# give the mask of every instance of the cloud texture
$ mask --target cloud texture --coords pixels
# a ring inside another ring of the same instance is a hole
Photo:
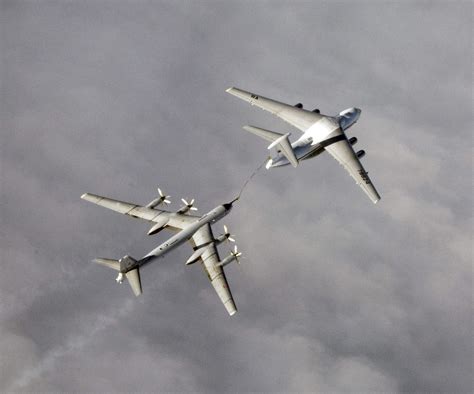
[[[53,2],[1,1],[1,73],[1,164],[0,391],[151,392],[441,392],[464,393],[472,392],[472,145],[472,4],[468,2],[258,2],[114,1]],[[183,266],[192,251],[184,246],[142,273],[144,296],[136,300],[127,286],[116,286],[113,272],[88,262],[95,257],[142,256],[159,241],[145,237],[147,225],[84,203],[79,196],[91,192],[143,204],[152,199],[157,185],[175,198],[194,197],[202,213],[236,194],[247,176],[264,160],[266,144],[240,129],[248,123],[286,133],[287,125],[223,92],[232,85],[289,103],[301,102],[331,115],[353,105],[363,109],[361,119],[351,131],[368,154],[363,160],[383,199],[375,207],[328,154],[304,163],[296,170],[289,168],[259,173],[246,190],[242,200],[226,220],[247,257],[241,268],[230,265],[226,272],[240,313],[230,319],[198,266]]]

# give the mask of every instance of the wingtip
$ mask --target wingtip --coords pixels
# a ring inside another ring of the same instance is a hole
[[[81,199],[85,199],[88,195],[88,193],[85,193],[81,195]]]
[[[91,262],[97,264],[101,264],[105,261],[112,261],[111,259],[101,258],[95,258],[91,260]]]
[[[243,126],[242,125],[242,129],[248,132],[255,134],[255,130],[257,129],[255,126],[247,125]]]
[[[226,92],[230,93],[234,88],[235,87],[230,87],[226,89]]]

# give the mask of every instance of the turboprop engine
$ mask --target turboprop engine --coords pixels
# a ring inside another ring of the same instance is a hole
[[[177,213],[184,214],[188,212],[189,211],[195,211],[199,210],[194,206],[194,204],[195,199],[194,198],[189,201],[189,202],[186,200],[182,198],[181,201],[183,202],[184,206],[181,207],[177,212]]]
[[[198,261],[206,249],[206,247],[213,243],[216,246],[226,241],[233,242],[235,242],[235,238],[234,240],[232,233],[231,235],[226,225],[224,225],[224,233],[217,237],[213,242],[209,242],[205,244],[195,248],[194,252],[186,262],[186,265],[190,265],[193,264]]]
[[[150,202],[145,206],[148,208],[152,208],[152,209],[159,205],[164,203],[164,204],[168,205],[172,202],[168,199],[172,196],[168,196],[164,194],[160,188],[157,188],[158,193],[159,197],[156,198]]]
[[[240,263],[239,257],[242,256],[242,253],[238,251],[236,244],[234,247],[234,250],[225,258],[219,263],[216,265],[223,267],[229,264],[234,261],[236,261],[239,265]]]

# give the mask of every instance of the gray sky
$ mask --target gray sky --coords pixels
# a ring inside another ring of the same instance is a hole
[[[135,392],[189,391],[212,392],[472,392],[472,111],[472,2],[393,2],[167,1],[1,1],[1,162],[0,391]],[[333,159],[325,154],[298,167],[258,173],[231,215],[226,220],[247,258],[241,266],[228,266],[227,275],[240,313],[230,319],[199,266],[184,267],[192,249],[184,246],[142,273],[144,296],[135,300],[128,285],[116,286],[113,272],[89,262],[95,257],[141,256],[165,237],[145,238],[148,225],[90,205],[79,199],[81,193],[92,192],[144,204],[154,197],[156,185],[175,198],[195,197],[201,213],[235,195],[243,181],[266,156],[265,143],[240,129],[249,123],[286,133],[289,126],[225,93],[228,86],[235,86],[283,101],[303,104],[333,114],[353,105],[363,109],[361,119],[348,135],[356,135],[367,155],[363,160],[383,199],[374,206]]]

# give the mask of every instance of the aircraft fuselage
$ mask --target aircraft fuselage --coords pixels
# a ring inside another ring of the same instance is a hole
[[[337,117],[325,116],[313,123],[303,134],[300,138],[291,144],[296,157],[298,161],[310,159],[318,155],[324,151],[324,147],[329,143],[336,141],[340,138],[345,138],[344,131],[351,127],[359,118],[361,110],[355,107],[344,110]],[[291,164],[282,153],[278,153],[276,156],[271,158],[271,162],[267,163],[267,168],[279,167]]]
[[[209,223],[214,223],[226,216],[232,208],[232,203],[220,205],[210,211],[199,218],[194,222],[161,244],[146,255],[138,262],[140,266],[147,264],[156,259],[162,257],[167,253],[189,240],[199,228]]]

